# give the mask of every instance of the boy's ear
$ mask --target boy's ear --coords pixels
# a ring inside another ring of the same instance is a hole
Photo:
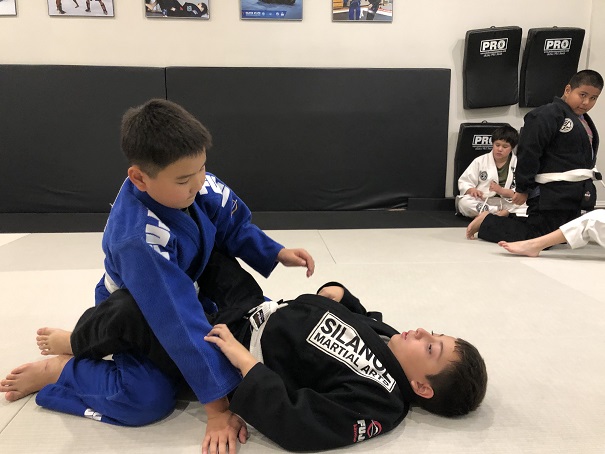
[[[414,392],[421,397],[428,399],[432,398],[434,395],[434,391],[430,384],[421,382],[414,380],[413,379],[410,383]]]
[[[129,167],[127,173],[130,180],[140,191],[145,192],[147,188],[146,181],[148,177],[141,169],[138,165],[134,165]]]
[[[571,90],[571,85],[567,84],[565,87],[564,92],[564,97],[566,97],[571,93],[572,89]]]

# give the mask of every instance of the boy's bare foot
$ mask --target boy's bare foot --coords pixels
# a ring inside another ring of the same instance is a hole
[[[521,255],[531,257],[537,257],[542,250],[540,246],[536,244],[536,242],[532,240],[525,240],[510,243],[503,241],[498,242],[498,245],[504,248],[509,252],[517,255]]]
[[[56,328],[51,328],[46,327],[38,329],[36,339],[38,347],[41,351],[41,355],[73,355],[70,340],[71,332]]]
[[[55,383],[58,379],[65,365],[73,356],[61,355],[46,360],[22,365],[16,368],[0,382],[0,392],[4,392],[6,400],[11,401],[16,401],[28,395],[38,391],[48,384]]]
[[[489,213],[488,211],[484,211],[477,216],[468,226],[466,230],[466,238],[471,240],[475,239],[475,235],[478,231],[484,219]]]

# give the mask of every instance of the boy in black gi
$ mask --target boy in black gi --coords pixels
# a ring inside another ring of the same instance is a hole
[[[563,96],[526,114],[517,152],[516,191],[512,201],[516,206],[528,202],[527,218],[505,217],[482,213],[469,224],[466,235],[471,240],[477,232],[479,238],[492,242],[525,240],[547,234],[556,230],[562,225],[580,216],[582,209],[593,210],[596,197],[596,191],[592,181],[599,141],[599,137],[595,125],[587,113],[595,104],[604,84],[602,76],[594,70],[584,70],[575,74],[565,88]]]
[[[401,333],[381,322],[379,314],[367,312],[357,299],[338,283],[329,283],[321,288],[318,295],[302,295],[288,303],[265,301],[261,289],[250,275],[241,269],[237,261],[215,251],[199,282],[201,290],[216,302],[219,312],[207,316],[215,327],[205,339],[219,347],[243,376],[243,381],[230,399],[230,410],[284,448],[293,451],[323,450],[345,446],[372,438],[395,428],[407,414],[411,403],[416,403],[429,411],[446,416],[463,415],[477,408],[486,393],[487,375],[484,362],[477,350],[466,341],[419,329]],[[53,354],[75,353],[77,357],[100,359],[111,352],[128,351],[138,358],[145,356],[153,359],[151,366],[159,368],[168,376],[178,380],[180,374],[149,328],[136,304],[126,290],[118,290],[107,300],[84,313],[72,334],[55,331],[64,340],[49,338],[38,342],[39,348]],[[163,383],[146,394],[146,401],[150,408],[172,390],[162,389]],[[238,435],[244,443],[247,433],[244,426]],[[236,440],[229,440],[229,451],[234,452]],[[55,410],[66,411],[60,407],[48,406]],[[99,415],[101,421],[110,414]],[[203,449],[209,448],[204,439]]]

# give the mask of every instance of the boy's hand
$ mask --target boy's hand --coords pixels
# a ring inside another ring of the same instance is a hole
[[[315,264],[313,259],[309,253],[304,249],[292,249],[284,248],[279,251],[277,258],[278,262],[279,262],[285,266],[299,266],[306,267],[307,271],[306,276],[309,277],[314,273]]]
[[[490,184],[489,189],[491,192],[495,192],[496,194],[500,194],[500,192],[503,188],[497,183],[495,181],[491,181]]]
[[[522,205],[527,202],[528,194],[526,193],[521,193],[515,192],[512,198],[512,203],[516,205]]]
[[[227,358],[231,363],[235,367],[245,376],[253,366],[257,364],[258,360],[236,339],[225,324],[216,324],[204,339],[208,342],[215,344]]]
[[[469,195],[478,199],[483,199],[483,193],[476,188],[471,188],[467,190],[465,194],[468,195]]]
[[[213,454],[224,453],[235,454],[238,437],[242,444],[246,443],[248,436],[247,426],[239,417],[228,410],[228,401],[225,397],[216,401],[206,404],[205,408],[208,416],[208,420],[205,437],[202,443],[202,454]]]

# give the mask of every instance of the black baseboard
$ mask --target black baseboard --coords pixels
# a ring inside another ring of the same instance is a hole
[[[261,228],[267,230],[304,230],[329,229],[408,228],[462,227],[468,225],[469,219],[454,215],[454,210],[421,210],[422,203],[413,209],[403,210],[333,211],[289,212],[253,212],[252,221]],[[108,213],[50,213],[46,214],[24,213],[2,213],[0,217],[0,233],[48,233],[71,232],[103,232],[107,219]]]

